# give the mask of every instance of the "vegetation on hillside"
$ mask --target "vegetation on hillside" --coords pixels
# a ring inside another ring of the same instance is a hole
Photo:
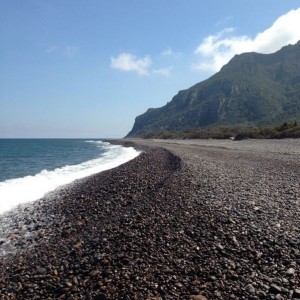
[[[229,127],[223,126],[203,128],[198,128],[190,129],[183,131],[178,131],[162,130],[160,133],[150,132],[139,136],[142,138],[149,139],[232,139],[236,140],[251,139],[271,139],[294,138],[300,138],[300,125],[298,125],[296,121],[292,123],[284,123],[281,125],[271,126],[249,127]]]

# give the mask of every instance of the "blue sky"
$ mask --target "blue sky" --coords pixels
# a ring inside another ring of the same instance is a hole
[[[300,1],[254,0],[249,1],[231,0],[212,0],[208,1],[192,0],[24,0],[0,0],[0,137],[123,137],[131,130],[136,116],[144,112],[150,107],[159,107],[165,105],[180,90],[185,89],[207,78],[216,72],[237,53],[253,51],[264,53],[275,52],[283,46],[300,40]]]

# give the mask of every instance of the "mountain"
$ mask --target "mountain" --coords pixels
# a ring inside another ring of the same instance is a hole
[[[234,56],[228,64],[224,65],[220,71],[208,79],[178,93],[171,101],[161,108],[151,108],[136,118],[132,129],[127,136],[137,136],[151,132],[159,132],[163,130],[172,130],[181,131],[191,128],[225,125],[253,126],[267,124],[281,123],[291,121],[300,120],[300,40],[297,44],[285,46],[280,50],[272,54],[246,53]]]

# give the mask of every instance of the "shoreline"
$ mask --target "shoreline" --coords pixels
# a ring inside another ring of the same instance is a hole
[[[76,299],[271,299],[297,299],[300,279],[299,221],[300,213],[299,176],[300,165],[295,154],[283,156],[282,152],[266,153],[266,142],[254,152],[239,149],[218,148],[214,146],[175,144],[162,142],[124,139],[115,141],[122,144],[134,143],[145,150],[137,158],[118,167],[80,180],[73,187],[60,190],[60,200],[39,203],[39,215],[26,226],[32,226],[34,246],[0,260],[0,294],[9,299],[43,299],[47,298]],[[48,222],[37,218],[48,218]]]
[[[0,182],[0,215],[24,203],[30,203],[45,197],[48,194],[63,186],[71,183],[78,179],[84,178],[102,171],[116,167],[136,157],[140,153],[132,148],[127,148],[120,146],[110,145],[99,140],[84,140],[80,139],[78,142],[73,140],[70,141],[64,140],[58,143],[47,140],[44,144],[37,143],[36,147],[41,146],[41,153],[39,154],[32,151],[27,160],[20,163],[20,166],[13,167],[13,160],[17,154],[13,153],[10,159],[8,153],[9,143],[4,148],[4,162],[6,161],[5,157],[7,156],[7,164],[11,165],[6,173],[7,177],[4,181]],[[36,142],[31,139],[27,146],[14,140],[11,145],[16,147],[23,146],[29,149],[33,148]],[[43,161],[43,151],[47,152],[47,148],[52,154]],[[41,165],[35,169],[37,170],[30,169],[30,165],[37,166],[41,161]],[[71,157],[69,161],[66,156],[64,162],[61,158],[66,155]],[[57,147],[57,151],[50,148]],[[36,163],[29,163],[31,162],[36,160]],[[66,151],[65,155],[62,151]],[[5,169],[5,162],[3,166]]]

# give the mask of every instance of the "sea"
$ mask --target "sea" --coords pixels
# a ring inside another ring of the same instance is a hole
[[[21,204],[37,200],[59,187],[70,183],[77,179],[83,178],[96,173],[116,167],[138,156],[139,152],[131,147],[124,147],[117,145],[113,145],[100,139],[0,139],[0,214],[15,208]]]

